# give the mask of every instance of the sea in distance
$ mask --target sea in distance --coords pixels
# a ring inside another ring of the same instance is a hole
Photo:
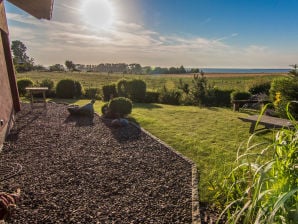
[[[201,68],[201,70],[205,73],[224,73],[228,74],[235,73],[251,74],[262,73],[287,73],[292,69],[250,69],[232,68]]]

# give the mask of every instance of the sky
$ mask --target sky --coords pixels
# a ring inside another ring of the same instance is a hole
[[[296,26],[298,19],[298,1],[294,0],[54,0],[53,15],[51,20],[39,20],[5,1],[5,5],[10,33],[10,40],[21,40],[27,47],[27,55],[34,58],[34,63],[46,66],[57,64],[64,64],[66,60],[70,60],[77,64],[124,63],[139,63],[143,66],[177,67],[182,65],[189,68],[289,68],[289,65],[298,63],[298,30]]]

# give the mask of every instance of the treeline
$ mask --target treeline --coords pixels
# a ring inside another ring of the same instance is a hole
[[[17,72],[26,72],[34,70],[39,71],[62,72],[66,71],[89,72],[115,73],[130,74],[175,74],[194,73],[198,73],[200,70],[197,68],[185,69],[183,65],[179,67],[169,67],[171,68],[163,67],[158,67],[144,66],[144,67],[137,63],[125,64],[127,63],[101,63],[96,65],[88,64],[90,65],[81,64],[77,64],[70,60],[66,60],[64,64],[55,64],[48,67],[48,68],[42,65],[34,65],[34,58],[31,58],[26,54],[27,48],[24,43],[18,40],[14,40],[16,41],[12,41],[11,48],[13,55],[13,61],[15,68]]]
[[[144,66],[144,67],[137,63],[130,64],[122,63],[103,63],[96,65],[90,65],[76,64],[71,61],[67,60],[66,59],[65,65],[68,71],[94,72],[111,73],[134,74],[175,74],[194,73],[198,73],[200,70],[197,68],[187,69],[186,70],[182,64],[180,67],[169,67],[171,68],[163,67],[158,67]],[[54,68],[57,68],[57,71],[61,71],[61,65],[56,65],[53,67],[52,65],[50,68],[51,72]]]

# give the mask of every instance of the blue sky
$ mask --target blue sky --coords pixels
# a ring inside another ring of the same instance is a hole
[[[139,63],[143,65],[160,66],[179,66],[204,68],[208,67],[219,68],[288,68],[290,64],[298,63],[298,30],[295,26],[298,20],[298,1],[292,0],[173,0],[55,0],[54,5],[53,17],[51,21],[41,20],[36,19],[6,2],[6,9],[10,31],[11,40],[21,40],[26,44],[29,56],[34,57],[36,64],[50,65],[58,63],[64,64],[65,60],[71,60],[75,63],[90,64],[123,62],[128,63]]]

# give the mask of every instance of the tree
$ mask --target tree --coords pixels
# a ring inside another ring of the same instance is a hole
[[[182,74],[186,73],[186,71],[183,65],[181,65],[179,69],[179,73]]]
[[[49,69],[51,72],[56,71],[64,71],[64,66],[60,64],[57,64],[50,66]]]
[[[14,40],[16,41],[12,41],[11,49],[13,54],[13,61],[15,68],[17,72],[23,72],[32,71],[34,62],[33,64],[34,59],[29,57],[26,53],[27,49],[27,48],[24,43],[19,40]]]
[[[73,71],[75,69],[75,65],[72,61],[68,60],[66,60],[65,63],[66,68],[70,71]]]

